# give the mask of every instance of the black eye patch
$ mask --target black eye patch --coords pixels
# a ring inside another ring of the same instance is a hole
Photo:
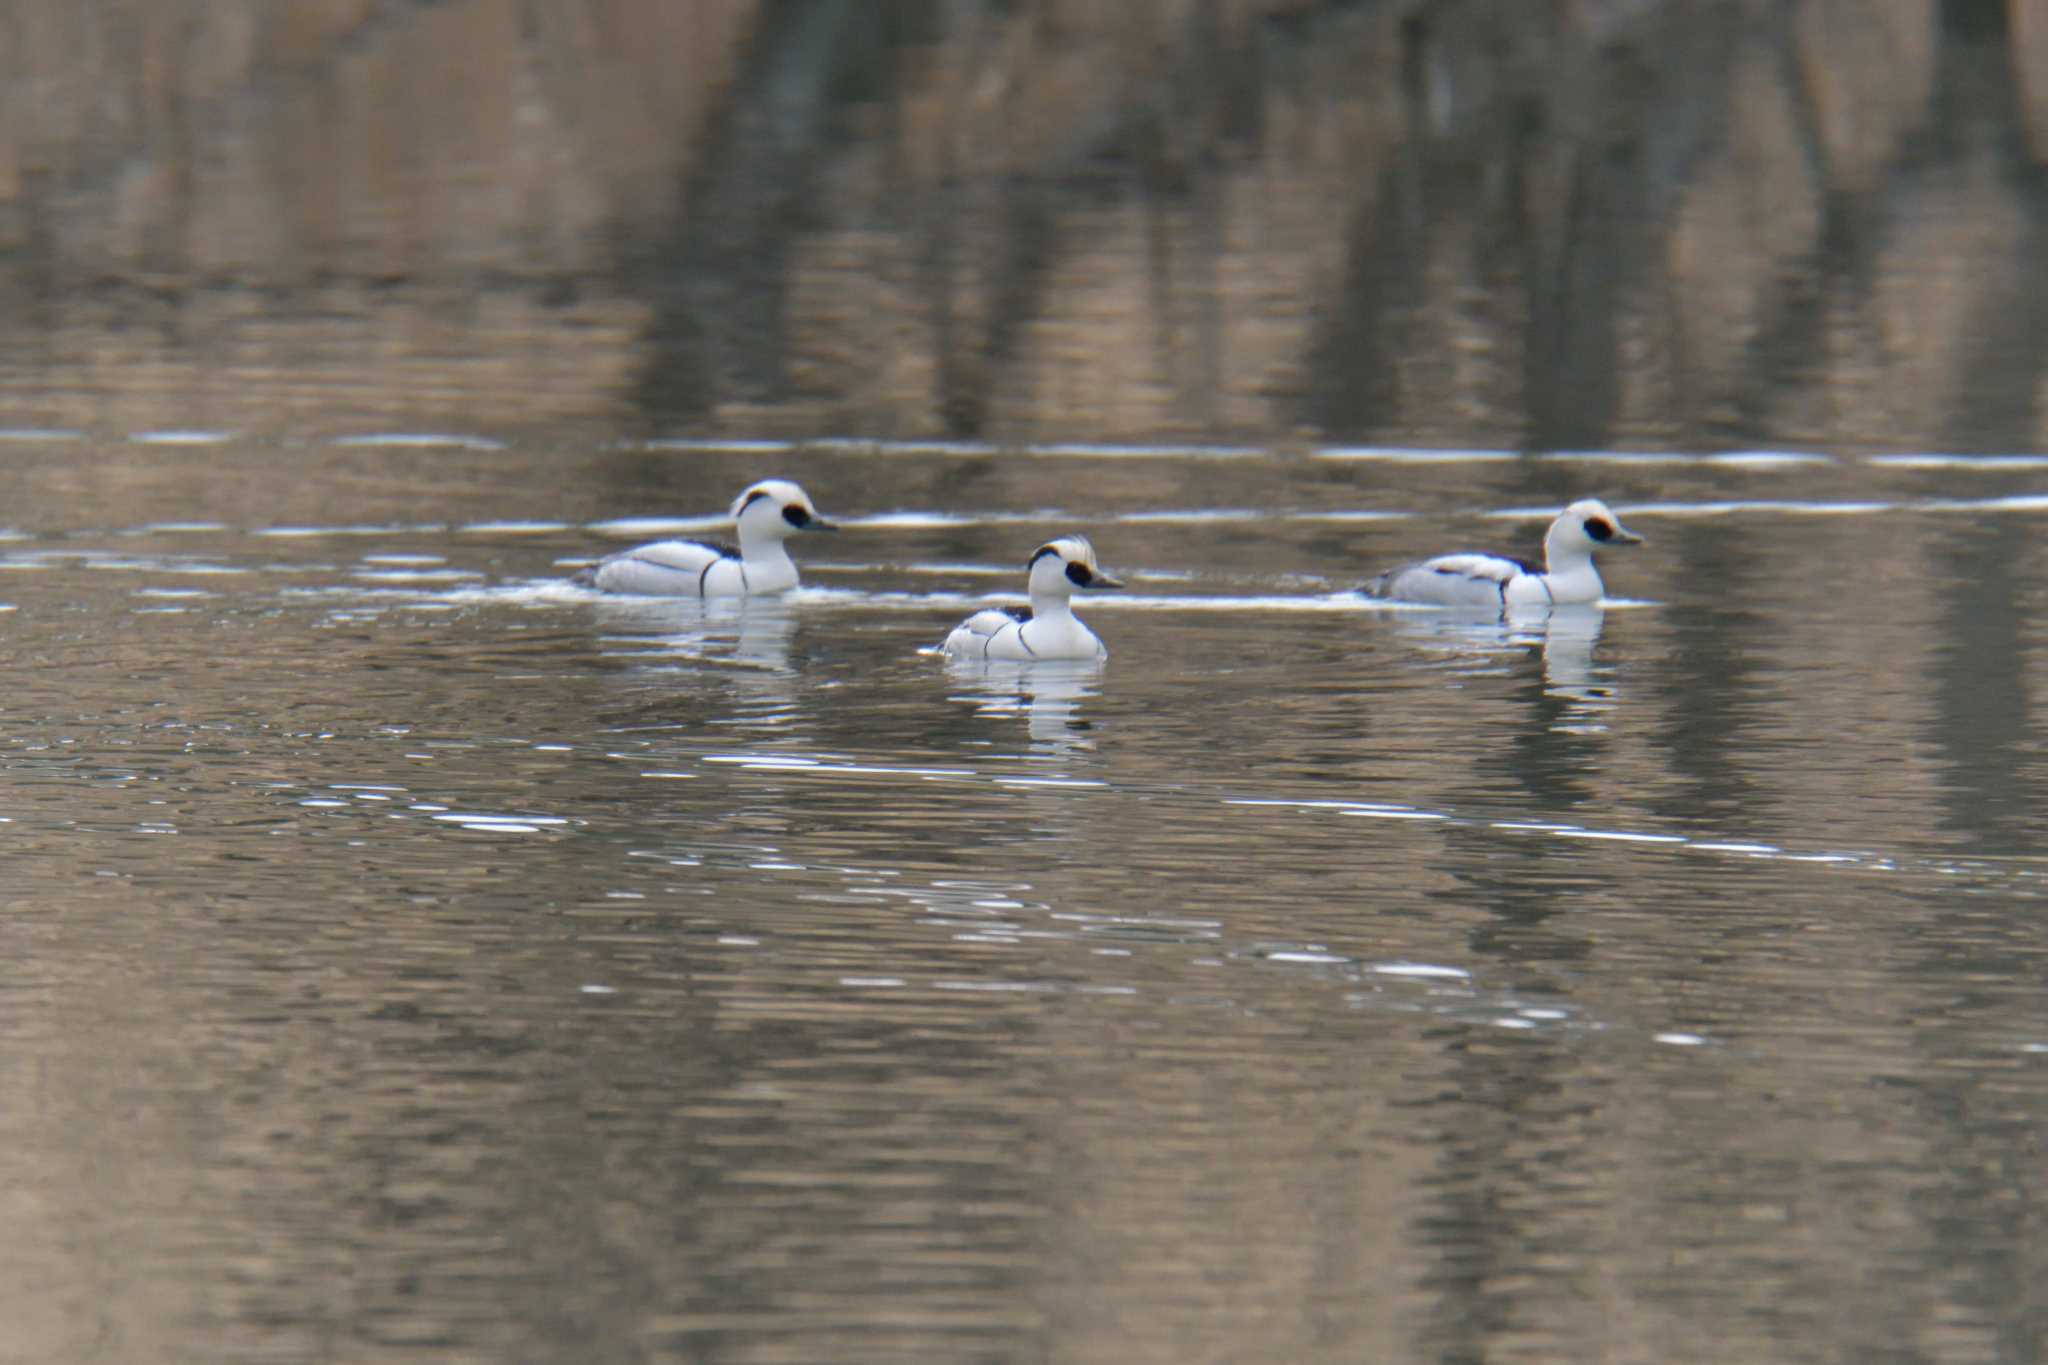
[[[812,519],[811,514],[802,507],[795,504],[791,504],[784,507],[782,511],[783,518],[793,527],[802,528],[808,525]]]
[[[1066,576],[1077,586],[1087,587],[1095,576],[1086,564],[1075,562],[1069,562],[1066,567]]]
[[[1584,528],[1588,536],[1597,542],[1608,542],[1615,533],[1614,527],[1608,522],[1597,517],[1587,520],[1584,524]]]

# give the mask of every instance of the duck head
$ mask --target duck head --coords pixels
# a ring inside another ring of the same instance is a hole
[[[1084,536],[1066,535],[1048,542],[1037,549],[1029,562],[1029,593],[1033,601],[1068,598],[1077,590],[1120,589],[1125,585],[1100,570],[1093,548]]]
[[[1615,546],[1631,546],[1643,544],[1642,538],[1624,527],[1617,516],[1599,499],[1583,499],[1570,504],[1552,523],[1545,537],[1546,558],[1553,567],[1562,559],[1567,562],[1591,556],[1594,551]]]
[[[742,544],[784,540],[800,531],[830,531],[839,529],[835,524],[819,516],[809,497],[800,486],[790,481],[771,479],[755,483],[741,493],[732,505],[732,516]]]

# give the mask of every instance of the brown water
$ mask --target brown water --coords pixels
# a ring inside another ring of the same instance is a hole
[[[69,439],[14,433],[0,571],[10,682],[0,706],[0,1079],[0,1359],[28,1361],[1196,1360],[2031,1361],[2048,1350],[2043,1124],[2048,1118],[2048,761],[2034,697],[2048,668],[2047,464],[1854,459],[1405,458],[1377,451],[818,449]],[[1402,556],[1475,544],[1533,550],[1545,508],[1584,491],[1605,495],[1651,544],[1607,564],[1615,608],[1518,628],[1366,608],[1340,591]],[[797,545],[808,585],[787,603],[728,608],[605,601],[567,586],[570,568],[674,515],[707,526],[740,483],[771,471],[799,478],[846,532]],[[1133,591],[1083,607],[1113,653],[1105,669],[961,674],[920,651],[985,594],[1014,592],[1034,543],[1079,528]]]

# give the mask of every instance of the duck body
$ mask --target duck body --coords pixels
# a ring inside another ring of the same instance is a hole
[[[1047,543],[1035,552],[1028,566],[1030,606],[989,608],[974,613],[949,633],[940,649],[953,659],[1027,662],[1038,660],[1087,660],[1107,658],[1106,645],[1071,610],[1071,597],[1076,590],[1118,589],[1124,585],[1099,570],[1092,547],[1084,537],[1072,534]]]
[[[1551,600],[1543,571],[1524,560],[1479,553],[1441,555],[1375,577],[1368,589],[1371,595],[1395,600],[1451,606],[1496,607]]]
[[[1438,556],[1394,569],[1371,580],[1364,592],[1377,598],[1441,606],[1514,610],[1594,603],[1604,597],[1604,585],[1593,560],[1596,548],[1641,544],[1641,537],[1623,527],[1618,518],[1598,499],[1585,499],[1569,505],[1551,524],[1545,536],[1545,563],[1543,569],[1518,558],[1482,553],[1460,553]]]
[[[1035,607],[990,608],[973,614],[950,633],[941,648],[951,657],[1026,662],[1039,659],[1062,660],[1106,658],[1106,645],[1068,608],[1040,614]]]
[[[779,565],[770,566],[757,557],[751,569],[738,547],[715,542],[668,540],[645,545],[607,557],[587,571],[589,585],[604,591],[624,594],[679,597],[726,597],[787,591],[799,581],[792,561],[782,552]]]
[[[715,598],[784,593],[798,585],[800,575],[783,542],[801,530],[837,530],[834,524],[818,516],[808,496],[798,485],[784,480],[765,480],[744,490],[731,507],[739,545],[676,539],[650,543],[613,554],[579,572],[576,581],[601,591],[648,596]]]

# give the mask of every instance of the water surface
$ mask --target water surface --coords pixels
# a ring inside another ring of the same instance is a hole
[[[13,432],[0,578],[11,682],[0,711],[0,847],[7,855],[0,1035],[8,1360],[2033,1360],[2048,1345],[2039,1136],[2048,1113],[2043,734],[2030,703],[2047,665],[2042,462],[1763,453],[1708,458],[1320,449],[634,444],[575,449],[391,432],[281,446],[199,431],[140,441]],[[845,532],[798,542],[807,586],[786,602],[710,606],[604,600],[568,585],[574,566],[643,534],[710,527],[737,486],[770,472],[799,478]],[[1534,551],[1548,510],[1583,492],[1604,495],[1651,544],[1608,560],[1612,607],[1508,624],[1367,607],[1346,590],[1401,557],[1468,546]],[[1078,528],[1131,591],[1082,605],[1113,653],[1106,666],[961,671],[922,651],[974,604],[1015,595],[1039,539]]]

